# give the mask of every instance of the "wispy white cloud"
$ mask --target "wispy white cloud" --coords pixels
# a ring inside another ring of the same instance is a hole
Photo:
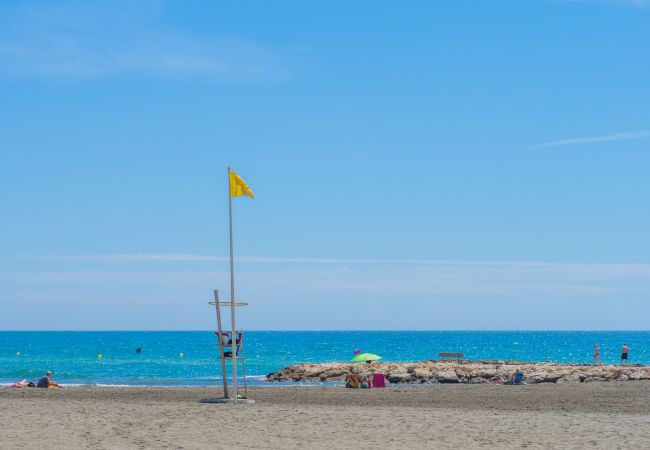
[[[600,136],[587,137],[573,138],[542,143],[528,147],[528,150],[552,147],[593,143],[630,140],[634,140],[650,138],[650,131],[638,131],[636,132],[632,132],[616,133]]]
[[[178,253],[154,253],[152,254],[138,253],[132,254],[105,254],[83,255],[22,255],[19,257],[23,259],[65,261],[72,262],[145,262],[149,261],[156,262],[186,262],[219,261],[228,261],[227,257],[223,256],[215,256],[194,254]]]
[[[199,77],[213,81],[236,81],[251,82],[281,79],[287,75],[280,66],[278,53],[268,48],[233,36],[219,36],[218,32],[199,36],[195,33],[165,27],[160,17],[164,11],[154,2],[124,2],[98,3],[61,4],[52,6],[19,6],[2,8],[4,19],[0,19],[0,73],[6,76],[44,76],[56,79],[78,79],[125,75],[149,77]]]
[[[606,4],[634,7],[641,8],[646,8],[650,7],[650,0],[560,0],[561,2],[566,3],[583,3]]]
[[[540,261],[502,261],[415,259],[367,258],[330,258],[255,256],[237,256],[236,262],[270,264],[323,265],[336,265],[340,266],[355,265],[415,265],[449,267],[476,267],[500,269],[509,268],[525,268],[538,271],[544,271],[610,273],[631,273],[650,274],[650,264],[569,263]],[[98,262],[124,263],[151,262],[229,262],[228,256],[193,254],[189,253],[135,253],[129,254],[60,255],[20,255],[21,259],[62,261],[69,262],[85,262],[89,263]]]
[[[335,296],[362,294],[401,296],[432,296],[443,295],[480,297],[518,295],[579,296],[588,297],[639,293],[650,294],[650,264],[582,264],[578,263],[426,260],[285,258],[248,257],[237,260],[254,264],[240,264],[237,276],[238,283],[248,292],[324,293]],[[161,255],[96,255],[90,259],[84,257],[52,257],[59,261],[85,264],[83,270],[32,271],[0,274],[0,281],[5,283],[46,284],[72,284],[200,287],[209,291],[212,286],[228,285],[228,269],[216,270],[178,270],[187,263],[227,261],[226,257],[179,254]],[[142,268],[91,270],[93,263],[109,262],[114,263],[139,262],[144,264],[151,261],[174,262],[174,267],[169,270],[162,267],[146,270]]]

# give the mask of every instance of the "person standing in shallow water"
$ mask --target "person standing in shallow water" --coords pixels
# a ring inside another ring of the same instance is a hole
[[[622,348],[621,359],[621,365],[628,365],[628,357],[629,349],[627,345],[627,344],[624,343]]]
[[[595,343],[594,346],[594,358],[593,363],[594,365],[598,365],[602,364],[600,358],[600,354],[599,347],[597,343]]]

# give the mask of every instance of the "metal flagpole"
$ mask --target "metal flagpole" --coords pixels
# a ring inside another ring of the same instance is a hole
[[[235,323],[235,299],[234,276],[234,262],[233,239],[232,214],[232,205],[231,174],[231,170],[228,166],[229,215],[230,245],[230,280],[231,294],[230,298],[231,302],[231,316],[232,338],[232,360],[233,379],[234,399],[234,403],[237,403],[238,388],[237,375],[237,333]]]
[[[216,288],[214,291],[215,304],[217,320],[218,328],[218,337],[220,354],[221,370],[223,380],[224,398],[229,398],[228,394],[227,375],[225,359],[224,354],[224,346],[222,338],[223,332],[219,299],[219,292]]]

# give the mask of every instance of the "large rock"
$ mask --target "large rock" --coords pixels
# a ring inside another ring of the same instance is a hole
[[[587,383],[592,382],[599,382],[608,381],[607,379],[599,377],[586,377],[583,382]]]
[[[473,372],[473,377],[487,379],[494,379],[497,375],[497,371],[495,367],[484,365],[482,365],[475,368]]]
[[[412,381],[413,379],[412,375],[407,372],[393,372],[388,374],[387,373],[387,378],[390,383],[408,383]]]
[[[640,370],[636,370],[628,374],[628,379],[631,380],[646,380],[650,379],[650,373],[647,371]]]
[[[453,370],[448,370],[444,371],[441,371],[437,373],[438,382],[443,383],[457,383],[460,381],[458,377],[456,372]]]
[[[433,372],[430,367],[417,367],[413,370],[412,374],[415,379],[417,379],[425,381],[431,381],[434,376]]]
[[[480,384],[487,383],[490,381],[482,377],[474,377],[476,378],[471,378],[469,381],[469,383],[474,384]]]
[[[556,383],[576,382],[580,382],[581,380],[579,374],[568,374],[561,377],[556,380]]]

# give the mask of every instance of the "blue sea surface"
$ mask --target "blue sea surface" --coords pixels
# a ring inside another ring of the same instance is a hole
[[[272,331],[250,331],[245,333],[244,344],[246,372],[252,385],[264,383],[264,375],[294,363],[348,361],[353,357],[356,349],[381,355],[384,361],[416,361],[437,358],[438,352],[463,352],[468,360],[487,359],[589,363],[593,360],[593,344],[599,342],[603,363],[618,363],[623,342],[630,346],[630,363],[650,364],[650,332],[646,331]],[[34,332],[0,331],[0,383],[11,383],[21,379],[36,380],[48,369],[54,372],[53,379],[66,384],[177,386],[211,385],[221,381],[216,335],[209,331],[178,331]],[[142,347],[142,353],[136,353],[136,347]]]

